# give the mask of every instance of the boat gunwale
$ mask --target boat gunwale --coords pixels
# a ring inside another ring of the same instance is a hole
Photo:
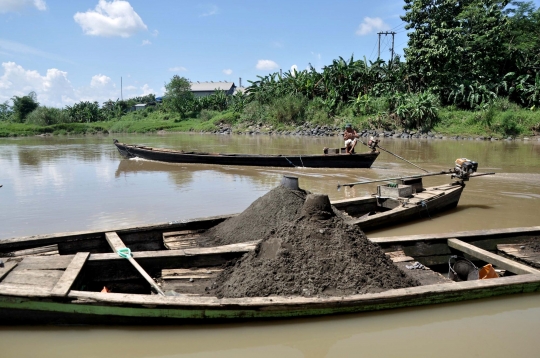
[[[530,273],[488,280],[480,280],[457,282],[453,282],[405,288],[393,289],[377,293],[358,294],[345,296],[315,297],[287,296],[228,298],[223,298],[200,296],[165,296],[136,294],[106,293],[70,290],[65,298],[57,298],[50,295],[50,290],[22,289],[17,290],[9,286],[4,288],[0,284],[0,295],[4,297],[45,298],[68,304],[81,304],[76,302],[66,302],[66,300],[83,300],[85,304],[112,304],[126,306],[150,305],[154,308],[162,307],[169,309],[173,307],[179,308],[184,307],[206,309],[233,309],[244,308],[249,310],[304,309],[314,309],[321,308],[376,304],[383,304],[406,299],[427,299],[444,295],[463,295],[483,290],[528,285],[536,286],[533,291],[540,290],[540,274]]]

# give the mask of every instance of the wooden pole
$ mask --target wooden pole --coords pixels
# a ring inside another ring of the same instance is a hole
[[[134,258],[130,255],[127,259],[143,277],[160,295],[165,296],[164,292],[161,289],[157,284],[143,268],[136,262]],[[106,235],[106,239],[109,244],[116,253],[118,249],[127,248],[116,232],[108,232],[104,235]]]
[[[447,240],[448,246],[488,263],[495,265],[500,268],[517,274],[540,274],[540,271],[523,264],[514,261],[492,253],[457,239],[452,238]]]
[[[350,183],[342,184],[338,184],[338,189],[343,186],[347,186],[351,187],[355,185],[372,183],[383,182],[392,180],[411,179],[419,178],[423,177],[441,175],[448,174],[452,174],[452,172],[442,171],[440,172],[434,173],[430,173],[418,175],[402,177],[389,178],[385,179],[374,180],[359,182]]]

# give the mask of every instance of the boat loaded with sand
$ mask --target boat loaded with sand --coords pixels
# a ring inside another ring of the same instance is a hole
[[[343,149],[332,149],[325,148],[325,154],[315,155],[300,155],[296,154],[282,155],[242,154],[220,153],[210,153],[176,150],[138,145],[120,143],[118,140],[114,139],[114,143],[121,155],[126,158],[140,158],[157,161],[177,163],[192,163],[209,164],[255,166],[290,167],[331,168],[370,168],[373,163],[379,155],[379,151],[373,150],[366,153],[359,153],[345,154]]]
[[[358,225],[350,225],[350,219],[330,204],[327,196],[290,189],[290,179],[284,178],[284,183],[257,200],[245,211],[237,215],[112,230],[32,236],[0,240],[0,323],[5,324],[67,323],[80,324],[152,324],[281,318],[358,312],[459,301],[540,290],[540,227],[487,230],[428,235],[367,239]]]
[[[105,233],[88,241],[75,239],[56,244],[62,254],[50,255],[29,254],[9,257],[8,247],[19,248],[13,240],[1,244],[3,265],[0,269],[0,324],[153,324],[297,317],[359,312],[460,301],[540,290],[540,227],[472,231],[432,235],[381,238],[371,239],[403,274],[418,281],[418,286],[389,289],[381,292],[345,294],[327,295],[303,291],[303,295],[272,295],[226,298],[218,298],[209,290],[229,261],[241,258],[245,253],[256,253],[257,243],[236,244],[206,248],[165,250],[163,242],[140,240],[148,234],[153,237],[159,229],[147,227],[138,232],[122,231]],[[490,263],[502,277],[491,279],[479,279],[455,282],[447,278],[448,260],[455,254],[466,255],[478,267]],[[132,248],[130,259],[119,256],[115,251],[124,244]],[[35,246],[19,241],[20,247]],[[161,246],[161,250],[151,250],[152,245]],[[41,237],[43,241],[53,242],[52,238]],[[140,265],[136,270],[130,260]],[[71,247],[67,252],[61,247]]]

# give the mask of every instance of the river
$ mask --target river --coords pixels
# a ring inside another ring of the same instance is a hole
[[[301,187],[315,193],[327,193],[332,200],[367,195],[375,191],[376,183],[337,190],[337,184],[421,173],[418,169],[383,152],[370,169],[332,169],[276,168],[168,164],[122,159],[112,143],[112,136],[95,136],[81,137],[40,137],[0,139],[0,225],[0,239],[46,233],[114,228],[239,212],[278,184],[284,174],[298,176]],[[136,328],[120,327],[46,327],[0,328],[0,356],[5,357],[134,357],[281,356],[285,357],[368,356],[402,357],[509,356],[526,357],[535,356],[540,349],[540,294],[528,294],[472,302],[363,314],[259,323],[200,326]],[[479,162],[479,172],[495,172],[495,175],[471,179],[467,184],[457,208],[416,222],[369,233],[370,237],[540,225],[540,141],[406,140],[384,139],[380,145],[429,171],[439,171],[451,168],[456,158],[465,157]],[[339,138],[325,137],[320,138],[181,134],[159,135],[116,135],[121,142],[210,152],[322,154],[322,148],[340,146]],[[448,182],[448,176],[424,178],[424,185],[431,186]]]

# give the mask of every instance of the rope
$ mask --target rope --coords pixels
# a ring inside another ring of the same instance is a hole
[[[129,259],[131,257],[132,257],[131,251],[128,247],[124,248],[117,249],[117,254],[121,257],[127,259]]]
[[[422,202],[421,200],[421,206],[426,208],[426,210],[430,219],[432,219],[429,212],[427,203],[424,199]]]
[[[378,145],[377,146],[377,147],[386,152],[398,158],[403,160],[408,163],[427,173],[429,173],[430,172],[409,161],[400,156],[393,153],[383,148]]]
[[[305,167],[302,160],[301,156],[300,154],[299,158],[302,164],[302,167]]]
[[[295,164],[290,161],[287,157],[283,156],[293,167],[297,167]]]

